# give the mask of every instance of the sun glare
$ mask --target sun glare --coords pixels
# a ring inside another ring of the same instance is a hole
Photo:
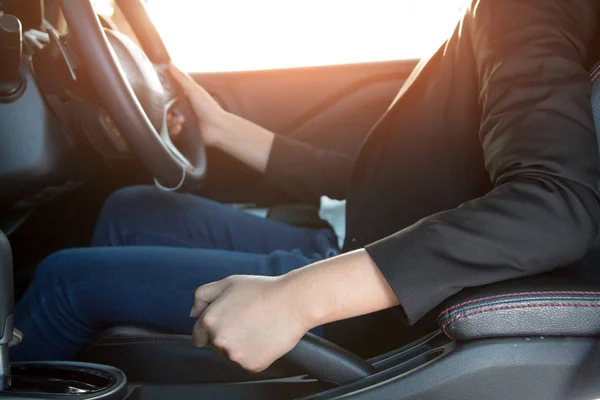
[[[147,0],[148,9],[175,62],[186,70],[199,72],[268,69],[419,58],[429,53],[443,41],[455,27],[466,0]]]

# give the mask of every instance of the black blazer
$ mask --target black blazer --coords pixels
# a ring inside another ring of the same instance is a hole
[[[545,272],[569,264],[583,256],[597,232],[600,219],[598,153],[590,100],[591,86],[586,65],[600,10],[599,0],[482,0],[473,2],[449,40],[435,54],[420,63],[378,124],[372,129],[356,161],[282,136],[275,138],[265,178],[299,198],[310,200],[322,195],[348,199],[346,251],[365,247],[395,292],[409,322],[413,323],[443,300],[466,287]]]

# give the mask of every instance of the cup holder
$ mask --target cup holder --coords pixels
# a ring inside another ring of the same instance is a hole
[[[0,393],[0,399],[22,398],[37,399],[91,400],[95,399],[112,400],[123,400],[126,396],[126,378],[123,372],[113,367],[81,363],[40,362],[32,363],[12,364],[11,369],[12,375],[10,388]]]

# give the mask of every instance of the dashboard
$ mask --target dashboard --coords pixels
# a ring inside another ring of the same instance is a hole
[[[63,124],[47,105],[34,77],[28,66],[29,56],[25,55],[21,71],[23,78],[23,88],[17,98],[10,101],[0,102],[0,216],[11,210],[17,211],[31,208],[49,199],[51,193],[56,194],[60,187],[78,180],[76,176],[69,176],[68,170],[73,168],[69,161],[73,159],[74,144]]]
[[[15,221],[21,221],[32,210],[76,188],[106,167],[106,161],[90,143],[89,121],[98,121],[98,105],[85,96],[85,80],[83,76],[75,82],[68,55],[59,38],[50,31],[46,33],[38,30],[42,20],[43,9],[41,0],[0,0],[0,85],[0,230],[10,233],[15,227]]]

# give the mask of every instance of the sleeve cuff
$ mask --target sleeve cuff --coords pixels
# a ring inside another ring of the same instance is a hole
[[[337,199],[343,199],[353,161],[338,153],[325,149],[316,148],[308,144],[283,135],[276,135],[273,141],[266,168],[264,178],[267,183],[281,188],[298,199],[311,203],[318,203],[320,196],[325,195]]]
[[[423,246],[427,241],[424,228],[418,223],[395,234],[365,246],[365,249],[371,257],[395,293],[403,310],[408,324],[413,325],[430,311],[446,299],[459,291],[446,283],[445,272],[436,273],[434,256]]]
[[[301,165],[304,159],[300,153],[303,153],[301,147],[298,142],[283,135],[275,135],[270,152],[264,176],[266,181],[269,183],[278,185],[285,178],[284,173],[292,168]]]

